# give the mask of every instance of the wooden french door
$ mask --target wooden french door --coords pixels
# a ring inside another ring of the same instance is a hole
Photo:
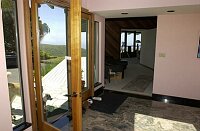
[[[82,100],[84,101],[88,99],[89,97],[94,95],[94,85],[93,83],[94,79],[93,71],[94,73],[94,68],[93,47],[94,49],[93,44],[94,46],[93,41],[93,27],[94,23],[93,16],[91,13],[86,12],[82,12],[81,15],[81,52],[81,73],[82,95]]]
[[[44,131],[51,131],[68,130],[81,131],[82,129],[82,101],[85,101],[89,97],[93,95],[93,76],[92,39],[92,14],[85,11],[81,14],[80,0],[74,0],[70,2],[70,6],[66,1],[58,0],[47,1],[37,0],[32,0],[31,11],[32,34],[33,42],[34,64],[34,73],[36,92],[38,123],[39,130]],[[67,117],[71,115],[73,117]]]

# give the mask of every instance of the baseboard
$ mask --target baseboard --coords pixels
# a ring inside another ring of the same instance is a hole
[[[147,96],[138,94],[134,94],[130,93],[117,91],[104,89],[104,92],[112,92],[113,93],[125,95],[129,97],[133,97],[138,98],[151,100],[153,98],[151,96]]]
[[[147,96],[137,95],[129,93],[114,91],[112,91],[104,89],[105,87],[102,86],[102,87],[95,91],[94,96],[98,96],[102,94],[107,91],[108,92],[112,92],[114,93],[127,95],[129,97],[134,97],[138,98],[151,100],[167,103],[182,105],[194,107],[196,107],[200,108],[200,100],[191,99],[178,97],[164,95],[158,94],[152,94],[152,97]]]
[[[103,83],[97,82],[94,84],[94,87],[97,87]]]
[[[194,107],[198,107],[199,109],[200,105],[200,100],[191,99],[178,97],[170,96],[163,95],[159,94],[152,94],[152,99],[156,101],[160,101],[165,103],[169,103],[182,105]]]
[[[152,68],[143,64],[139,63],[140,65],[145,67],[154,71],[154,68]]]

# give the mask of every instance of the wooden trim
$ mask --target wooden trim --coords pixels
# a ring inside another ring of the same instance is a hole
[[[61,131],[55,127],[47,122],[44,121],[43,128],[43,130],[41,131]],[[39,131],[40,131],[40,130],[39,129]]]
[[[66,42],[68,42],[66,48],[67,46],[67,56],[71,56],[71,38],[70,31],[71,33],[70,24],[70,14],[68,10],[67,14],[68,13],[67,21],[67,25],[66,28],[68,41]],[[69,61],[67,62],[68,66],[67,64],[68,79],[68,88],[69,86],[68,90],[68,94],[72,94],[72,90],[71,81],[72,77],[71,79],[71,67],[72,69],[71,65],[71,61]],[[72,98],[68,97],[68,104],[69,108],[72,108]]]
[[[88,9],[82,7],[81,10],[82,13],[91,14]]]
[[[38,36],[37,30],[38,28],[37,15],[38,17],[37,12],[38,12],[37,9],[37,4],[35,0],[32,0],[31,7],[32,29],[33,46],[34,62],[34,70],[35,76],[34,74],[35,78],[36,89],[37,103],[37,107],[38,111],[37,109],[38,121],[38,128],[39,130],[43,130],[43,122],[44,116],[43,118],[43,113],[42,108],[43,110],[42,95],[41,97],[42,92],[40,88],[41,88],[40,70],[40,64],[38,60],[40,59],[39,50],[39,46],[38,39],[40,39],[36,36]]]
[[[156,101],[164,102],[165,103],[169,103],[183,105],[187,106],[196,107],[200,108],[200,100],[187,98],[172,96],[165,95],[161,94],[152,94],[152,99]]]
[[[30,18],[30,14],[29,1],[25,0],[23,0],[24,10],[24,18],[25,26],[25,30],[26,38],[25,36],[26,46],[27,62],[28,76],[29,92],[30,100],[31,110],[32,126],[32,130],[36,131],[37,129],[37,119],[36,110],[35,95],[34,86],[33,73],[33,69],[32,52],[31,35]]]
[[[88,87],[87,88],[89,89],[82,91],[82,101],[86,101],[88,98],[88,97],[92,96],[90,94],[91,82],[90,77],[91,79],[90,74],[91,74],[90,71],[90,64],[91,66],[90,61],[90,45],[91,47],[90,42],[90,18],[88,14],[82,12],[81,15],[81,19],[87,20],[88,22],[88,30],[87,28],[88,33],[87,31],[88,35],[87,36],[88,42],[86,47],[88,48],[87,55],[88,60],[86,64],[87,68],[87,77],[88,85],[87,85]]]
[[[70,5],[69,2],[68,2],[65,0],[37,0],[35,1],[39,4],[43,4],[46,3],[58,6],[60,7],[69,8]]]
[[[71,59],[72,75],[71,74],[72,82],[71,84],[72,86],[72,92],[74,92],[78,93],[77,97],[73,97],[72,100],[72,109],[73,127],[73,131],[81,131],[82,129],[82,104],[81,85],[81,0],[72,0],[70,3],[70,31],[71,37],[70,39],[72,44],[71,45],[71,55],[72,61]]]
[[[91,40],[90,44],[91,42],[91,51],[90,49],[91,53],[91,68],[92,66],[91,71],[91,87],[90,85],[91,89],[90,92],[91,96],[94,96],[94,55],[95,57],[94,52],[94,14],[91,14],[91,29],[90,30],[91,38],[90,42]]]
[[[55,5],[64,7],[65,9],[66,7],[70,9],[70,2],[69,2],[65,0],[36,0],[38,4],[39,3],[42,4],[43,3],[47,3]],[[89,10],[85,8],[81,7],[81,12],[85,13],[90,14]]]

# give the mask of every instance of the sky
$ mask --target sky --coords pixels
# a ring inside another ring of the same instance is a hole
[[[46,35],[44,37],[41,42],[41,43],[46,44],[54,44],[61,45],[66,44],[66,31],[65,16],[64,9],[56,7],[53,9],[52,9],[48,6],[45,4],[41,4],[41,6],[38,10],[38,15],[42,21],[42,23],[47,23],[50,29],[50,32]]]
[[[54,9],[52,9],[47,5],[42,3],[40,8],[38,8],[38,15],[42,21],[42,23],[47,23],[50,29],[50,32],[44,36],[45,37],[41,40],[41,44],[45,44],[60,45],[65,45],[66,43],[66,18],[64,10],[64,8],[62,8],[54,6]],[[82,48],[86,48],[86,33],[84,32],[81,33],[82,41]]]

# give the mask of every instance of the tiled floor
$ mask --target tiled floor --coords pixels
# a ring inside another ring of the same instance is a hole
[[[116,113],[112,114],[107,114],[95,111],[88,109],[85,115],[84,116],[84,130],[87,131],[200,131],[200,108],[196,108],[178,105],[172,104],[168,104],[154,101],[150,100],[139,99],[139,98],[128,97],[121,106],[117,109]]]
[[[171,104],[164,103],[150,100],[136,98],[132,97],[128,97],[118,108],[113,114],[108,114],[101,112],[96,111],[89,109],[87,109],[83,116],[83,131],[200,131],[200,108],[197,108],[179,105]],[[70,123],[69,125],[62,128],[63,131],[72,130]]]

